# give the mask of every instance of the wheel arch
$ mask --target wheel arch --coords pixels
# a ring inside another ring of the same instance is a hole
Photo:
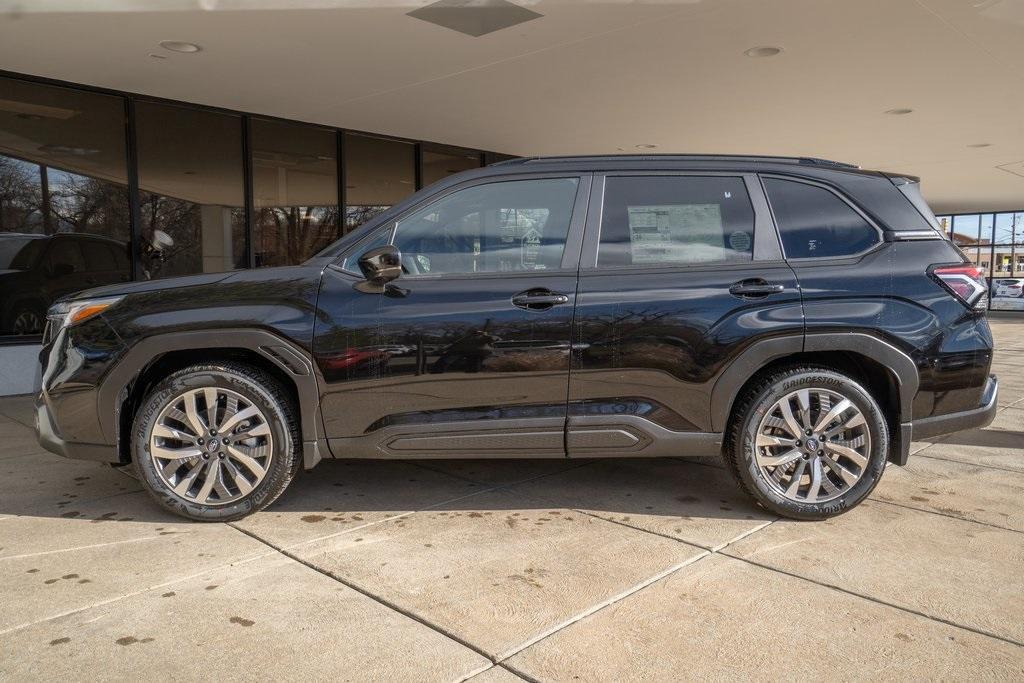
[[[318,385],[313,364],[306,353],[287,340],[265,330],[237,330],[195,331],[149,337],[133,346],[101,385],[99,399],[100,405],[110,407],[105,411],[100,409],[101,426],[106,436],[117,444],[119,458],[122,463],[130,462],[130,432],[132,420],[142,400],[154,384],[171,373],[188,366],[203,363],[232,361],[245,363],[263,370],[278,380],[294,401],[303,442],[304,464],[308,468],[321,459],[319,447],[322,430],[320,423]]]
[[[864,384],[888,417],[893,453],[900,462],[909,444],[898,443],[902,437],[900,426],[911,419],[913,401],[918,391],[919,377],[917,366],[908,355],[885,341],[864,333],[842,333],[838,334],[807,334],[801,345],[798,338],[780,338],[764,340],[750,347],[725,370],[712,389],[711,420],[714,432],[722,432],[727,428],[738,400],[748,386],[775,369],[796,364],[807,364],[829,367],[848,375]]]

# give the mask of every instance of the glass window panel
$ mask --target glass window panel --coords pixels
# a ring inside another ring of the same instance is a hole
[[[484,164],[488,165],[507,160],[514,159],[518,157],[511,155],[494,152],[484,152]]]
[[[422,182],[424,187],[456,173],[480,167],[480,152],[468,151],[455,153],[433,150],[425,146],[422,152],[422,163],[423,167]]]
[[[996,245],[992,266],[992,272],[994,277],[1005,276],[1011,275],[1013,271],[1012,267],[1015,256],[1016,248],[1012,245]]]
[[[696,264],[729,261],[748,261],[752,259],[754,215],[744,181],[736,177],[638,177],[610,177],[606,182],[598,261],[598,266],[663,265]]]
[[[0,326],[0,336],[40,334],[46,310],[55,298],[87,288],[129,279],[128,244],[130,237],[126,163],[124,99],[0,77],[0,272]],[[113,250],[124,256],[111,263],[110,252],[101,249]]]
[[[394,243],[402,253],[403,270],[411,275],[425,275],[554,270],[559,269],[570,222],[578,183],[577,177],[488,183],[467,188],[446,196],[400,221],[397,226]]]
[[[1024,212],[1018,212],[1014,213],[1000,213],[995,215],[995,242],[997,245],[1002,244],[1012,244],[1020,242],[1024,242]]]
[[[141,229],[144,277],[154,278],[230,270],[246,266],[246,252],[241,120],[236,116],[158,103],[138,102],[136,108],[137,149],[142,225]]]
[[[881,240],[878,233],[855,211],[831,191],[809,184],[766,177],[764,183],[780,233],[787,258],[838,257],[857,254],[864,251]]]
[[[959,215],[953,217],[953,227],[951,238],[955,245],[965,248],[978,245],[979,236],[980,216],[975,214],[969,215]]]
[[[277,266],[298,264],[310,258],[338,236],[336,134],[332,131],[316,127],[255,118],[251,122],[254,210],[254,249],[256,266]]]
[[[949,235],[952,229],[952,216],[937,216],[936,219],[941,229],[944,234]]]
[[[410,143],[350,133],[345,136],[346,208],[345,231],[347,233],[415,192],[415,146]]]
[[[961,247],[964,254],[977,266],[981,267],[983,256],[985,261],[987,261],[989,257],[989,253],[987,249],[983,250],[978,247],[974,246],[972,247]]]

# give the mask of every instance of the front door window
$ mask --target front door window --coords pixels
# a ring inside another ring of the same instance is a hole
[[[484,273],[549,271],[559,269],[571,218],[578,182],[577,177],[487,183],[455,192],[403,219],[398,223],[393,243],[401,251],[406,272],[411,275],[438,275]]]

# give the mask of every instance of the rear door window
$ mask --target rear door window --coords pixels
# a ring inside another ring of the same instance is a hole
[[[86,241],[81,246],[87,270],[101,272],[117,271],[117,267],[114,257],[107,245],[96,242],[92,242]]]
[[[838,196],[826,188],[801,182],[774,178],[764,178],[763,182],[780,234],[786,258],[822,258],[852,256],[865,251],[880,241],[878,231],[855,210]]]
[[[66,239],[58,239],[54,243],[49,252],[49,261],[52,269],[66,268],[69,273],[80,273],[86,271],[85,261],[79,246],[76,242]]]
[[[650,267],[750,261],[753,257],[754,212],[743,179],[739,177],[699,176],[624,176],[606,178],[598,261],[598,267],[646,266]]]

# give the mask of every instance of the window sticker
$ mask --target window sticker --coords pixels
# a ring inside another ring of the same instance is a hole
[[[521,261],[522,269],[527,270],[532,270],[537,269],[537,259],[539,254],[541,243],[541,235],[536,229],[530,228],[524,232],[521,238]]]
[[[733,250],[745,252],[750,251],[751,243],[751,238],[749,233],[741,231],[734,231],[729,238],[729,245]]]
[[[632,264],[713,261],[722,259],[724,249],[722,245],[723,224],[720,204],[678,204],[673,205],[627,206],[631,246]]]

